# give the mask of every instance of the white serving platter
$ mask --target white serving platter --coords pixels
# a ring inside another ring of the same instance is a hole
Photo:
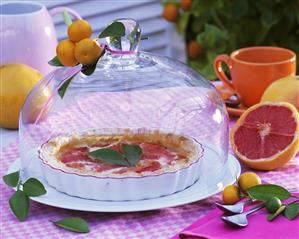
[[[199,180],[188,188],[182,191],[169,195],[157,198],[144,200],[132,201],[104,201],[90,200],[77,197],[74,197],[58,191],[48,185],[46,181],[41,180],[47,190],[47,194],[39,197],[32,197],[31,199],[42,204],[60,208],[75,210],[95,212],[131,212],[152,210],[178,206],[194,202],[205,199],[222,191],[224,187],[235,182],[236,178],[240,175],[241,169],[239,162],[233,155],[229,154],[228,159],[220,173],[219,172],[214,175],[210,174],[206,180]],[[18,171],[20,168],[20,160],[16,160],[9,168],[7,173]],[[205,152],[207,153],[207,157],[215,158],[217,155],[213,148],[205,146]]]

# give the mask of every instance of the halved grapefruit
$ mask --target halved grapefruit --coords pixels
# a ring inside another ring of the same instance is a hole
[[[285,102],[263,102],[255,105],[246,110],[232,128],[230,136],[230,142],[233,150],[239,159],[245,164],[252,168],[262,170],[271,170],[282,166],[295,156],[299,149],[299,113],[293,105]]]

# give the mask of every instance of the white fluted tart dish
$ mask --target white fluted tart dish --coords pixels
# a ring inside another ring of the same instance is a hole
[[[142,128],[143,129],[108,129],[99,131],[95,130],[78,134],[73,134],[56,136],[42,145],[39,150],[39,157],[42,161],[41,168],[48,183],[59,191],[75,196],[88,199],[116,201],[135,200],[154,198],[171,194],[185,189],[195,183],[200,178],[200,165],[203,154],[203,148],[198,142],[191,138],[181,135],[157,131],[153,131]]]

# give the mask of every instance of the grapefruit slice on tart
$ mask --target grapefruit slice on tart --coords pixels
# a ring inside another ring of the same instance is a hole
[[[299,114],[296,108],[291,104],[284,102],[263,102],[255,105],[246,110],[233,127],[230,136],[230,142],[233,150],[239,159],[241,161],[249,167],[260,170],[272,170],[282,166],[295,156],[299,149]]]

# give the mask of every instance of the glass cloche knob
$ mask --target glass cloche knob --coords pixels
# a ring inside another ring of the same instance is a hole
[[[108,37],[106,39],[109,49],[116,52],[123,53],[121,52],[133,53],[137,52],[139,44],[141,37],[141,30],[139,24],[135,20],[128,18],[122,18],[124,19],[120,19],[113,21],[116,22],[120,22],[124,25],[125,29],[125,35],[121,37],[117,36],[114,36]]]

